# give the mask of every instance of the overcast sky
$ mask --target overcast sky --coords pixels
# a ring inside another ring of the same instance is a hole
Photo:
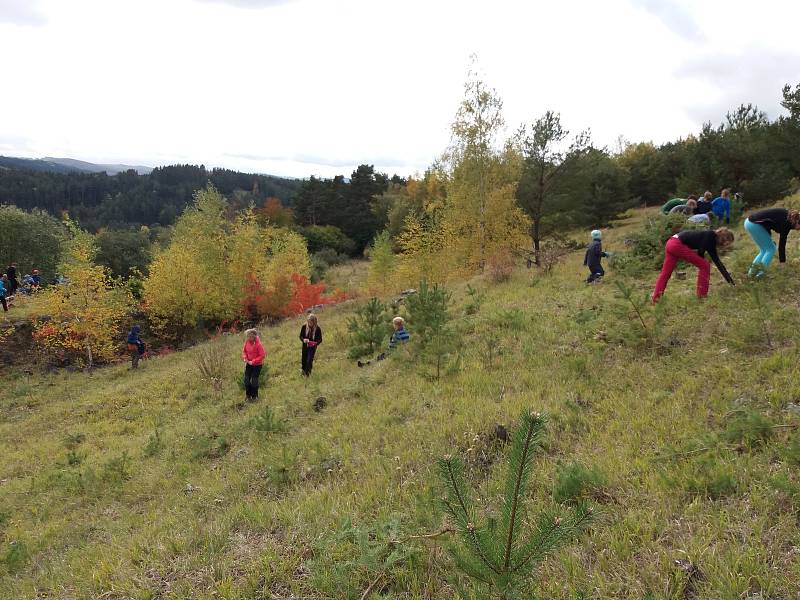
[[[55,156],[102,162],[154,165],[184,162],[293,176],[349,174],[358,163],[373,163],[381,170],[403,174],[424,170],[449,142],[449,126],[460,102],[471,53],[477,54],[486,82],[502,96],[508,132],[551,108],[562,113],[562,122],[573,131],[590,127],[597,144],[613,146],[619,135],[633,141],[668,141],[698,131],[703,121],[720,122],[727,111],[743,102],[754,102],[773,118],[780,113],[781,86],[800,83],[800,2],[785,0],[671,0],[546,0],[0,0],[0,154],[32,157]]]

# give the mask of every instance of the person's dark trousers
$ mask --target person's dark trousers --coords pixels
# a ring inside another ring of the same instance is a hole
[[[604,276],[604,269],[599,265],[596,267],[592,268],[589,276],[586,281],[588,283],[592,283],[597,280]]]
[[[0,297],[0,302],[2,305],[4,312],[8,312],[8,308],[6,299],[4,298],[6,297]]]
[[[260,373],[262,369],[262,365],[249,365],[245,365],[244,383],[246,395],[248,399],[258,399],[259,379]]]
[[[16,278],[12,278],[11,280],[10,278],[10,283],[11,295],[14,295],[19,287],[19,284],[17,279]]]
[[[132,369],[136,369],[138,368],[138,364],[140,357],[140,353],[138,349],[135,349],[130,351],[131,359],[131,367]]]
[[[304,346],[302,349],[301,366],[303,373],[306,377],[310,376],[313,366],[313,364],[316,348],[311,348]]]

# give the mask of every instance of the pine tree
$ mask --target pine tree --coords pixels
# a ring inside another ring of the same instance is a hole
[[[535,520],[532,531],[523,537],[523,523],[527,522],[524,507],[528,485],[533,472],[533,459],[545,433],[546,418],[538,413],[524,412],[513,435],[505,486],[502,511],[499,520],[491,517],[481,523],[465,481],[463,462],[454,457],[446,457],[438,462],[440,476],[446,489],[446,495],[440,502],[455,526],[462,542],[450,550],[458,569],[478,583],[488,587],[497,598],[506,600],[517,596],[521,586],[549,554],[584,531],[592,520],[592,509],[580,504],[573,512],[565,514],[556,506],[544,509]]]
[[[374,353],[384,342],[388,335],[388,315],[386,305],[378,299],[373,297],[364,305],[357,309],[356,314],[348,320],[348,330],[350,334],[350,350],[348,355],[352,358],[356,358]]]
[[[435,283],[433,287],[428,286],[427,282],[423,281],[419,287],[418,293],[408,297],[406,303],[409,313],[409,321],[413,329],[417,348],[420,353],[434,364],[436,372],[436,380],[440,378],[442,367],[450,355],[454,354],[459,346],[457,333],[451,324],[451,315],[449,310],[452,300],[452,293]]]

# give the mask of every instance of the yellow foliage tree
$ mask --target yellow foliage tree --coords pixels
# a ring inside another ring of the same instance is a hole
[[[50,286],[42,292],[41,311],[50,317],[50,321],[40,321],[37,325],[35,337],[48,350],[67,355],[74,355],[78,362],[85,361],[90,368],[96,363],[110,360],[119,353],[121,326],[132,305],[132,299],[126,287],[112,280],[108,269],[95,263],[96,249],[92,235],[79,229],[68,217],[65,223],[71,237],[66,243],[59,271],[66,279],[66,284]]]
[[[230,321],[242,316],[245,300],[253,285],[265,290],[288,285],[292,274],[309,275],[310,265],[305,241],[300,235],[285,229],[260,225],[252,209],[241,212],[232,223],[226,216],[228,207],[224,198],[212,185],[195,193],[195,201],[177,221],[169,246],[155,257],[144,285],[145,304],[154,323],[162,331],[193,327],[204,322]]]

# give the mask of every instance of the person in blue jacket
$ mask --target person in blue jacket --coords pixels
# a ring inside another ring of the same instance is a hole
[[[0,303],[2,305],[4,312],[8,312],[8,307],[6,299],[7,290],[5,286],[5,281],[7,280],[7,276],[4,274],[0,280]]]
[[[593,230],[591,233],[592,240],[586,251],[583,265],[588,267],[590,272],[588,277],[585,283],[593,283],[600,280],[605,274],[604,270],[601,264],[601,258],[609,255],[602,250],[602,232],[599,230]]]
[[[720,196],[714,199],[711,204],[713,213],[717,219],[721,220],[724,218],[726,224],[730,224],[731,209],[730,190],[726,188],[722,190]]]
[[[144,355],[145,349],[145,345],[140,336],[141,329],[139,325],[133,325],[127,337],[127,347],[131,357],[131,368],[135,370],[138,366],[139,359]]]

